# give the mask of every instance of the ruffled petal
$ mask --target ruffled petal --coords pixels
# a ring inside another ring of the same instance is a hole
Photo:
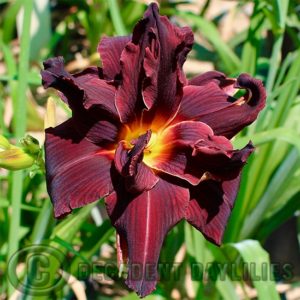
[[[100,42],[98,46],[98,51],[100,55],[102,61],[103,71],[104,78],[108,80],[115,80],[120,73],[121,66],[120,68],[120,62],[121,54],[127,43],[131,40],[131,36],[120,36],[118,37],[103,37]]]
[[[149,45],[145,50],[144,69],[146,77],[143,83],[143,97],[147,110],[153,108],[151,114],[156,113],[153,122],[164,122],[173,117],[177,110],[182,97],[182,89],[187,81],[183,72],[182,67],[186,59],[187,54],[191,49],[194,41],[191,29],[187,27],[180,28],[171,23],[165,16],[160,16],[155,5],[153,7],[153,14],[155,18],[156,25],[149,34]]]
[[[121,71],[122,79],[117,91],[115,101],[117,109],[120,119],[122,123],[128,123],[135,120],[139,118],[140,111],[143,109],[143,105],[142,100],[140,89],[140,68],[141,60],[140,47],[131,42],[126,45],[124,50],[121,55]]]
[[[156,141],[162,145],[155,151],[156,147],[151,154],[151,162],[147,159],[144,161],[154,169],[186,180],[190,183],[194,185],[198,184],[205,171],[200,165],[196,165],[192,163],[192,153],[193,149],[192,146],[202,137],[207,139],[208,136],[213,136],[212,130],[206,125],[200,122],[186,121],[169,127],[160,135],[158,141]]]
[[[134,147],[129,150],[126,142],[122,141],[119,144],[116,150],[114,160],[116,168],[121,175],[125,177],[126,187],[127,191],[134,193],[139,193],[148,190],[152,189],[158,181],[158,178],[149,167],[144,164],[142,160],[143,158],[143,153],[150,139],[151,135],[151,131],[147,131],[145,134],[140,136],[134,143]]]
[[[54,207],[54,214],[56,218],[61,217],[70,213],[72,209],[80,207],[97,200],[109,194],[112,190],[112,185],[110,171],[113,159],[113,152],[99,147],[80,136],[74,128],[73,120],[71,119],[54,128],[48,128],[46,131],[45,154],[46,158],[46,170],[47,188]]]
[[[248,157],[254,149],[251,143],[241,150],[233,150],[232,146],[229,140],[222,136],[216,136],[210,127],[201,122],[185,121],[169,127],[160,135],[158,143],[162,144],[156,152],[151,153],[151,160],[147,159],[144,161],[154,169],[180,178],[186,180],[193,185],[197,185],[201,181],[209,177],[220,180],[228,180],[237,177],[241,169],[244,165]]]
[[[226,225],[234,204],[237,194],[240,181],[240,175],[236,178],[229,181],[218,182],[213,180],[202,181],[199,185],[194,187],[190,190],[191,198],[189,205],[186,211],[186,217],[187,221],[200,231],[201,231],[206,238],[217,245],[221,244]]]
[[[164,122],[173,116],[177,110],[182,96],[182,88],[186,81],[185,77],[182,71],[182,66],[185,60],[187,54],[191,49],[193,42],[193,35],[190,29],[177,27],[170,22],[167,18],[159,15],[157,5],[153,3],[149,7],[146,12],[143,19],[137,24],[133,32],[132,41],[127,44],[121,55],[121,70],[122,80],[116,96],[116,105],[122,122],[127,123],[141,117],[140,113],[143,109],[152,111],[143,118],[148,122],[152,122],[154,118],[159,121]]]
[[[235,83],[236,79],[231,78],[227,78],[225,74],[221,72],[217,71],[208,71],[191,79],[188,83],[189,85],[202,86],[207,84],[213,82],[219,86],[224,90],[227,87],[231,86]]]
[[[189,85],[184,88],[184,92],[182,100],[175,122],[186,120],[192,120],[204,122],[210,126],[216,135],[223,135],[230,139],[245,127],[255,121],[259,113],[265,106],[266,95],[265,90],[261,81],[257,79],[253,78],[246,74],[241,74],[233,83],[231,79],[226,78],[222,73],[216,72],[212,72],[203,75],[190,81],[190,83],[198,85]],[[231,97],[232,90],[237,88],[240,89],[246,89],[246,94],[238,99]]]
[[[145,54],[145,49],[149,43],[148,33],[155,24],[155,19],[150,5],[146,11],[143,18],[136,25],[133,31],[132,39],[125,47],[121,55],[120,63],[121,67],[121,79],[116,96],[116,104],[121,122],[126,123],[137,120],[141,117],[141,112],[145,106],[144,105],[143,99],[141,91],[143,81],[145,77],[142,67]]]
[[[79,134],[83,135],[93,142],[98,144],[107,143],[113,143],[117,140],[120,125],[114,103],[114,88],[108,84],[103,80],[99,79],[97,68],[89,68],[80,73],[72,75],[65,71],[62,56],[44,61],[45,70],[41,72],[44,88],[52,87],[59,90],[62,98],[71,108],[74,121],[74,126]]]
[[[205,141],[201,139],[194,146],[192,156],[195,158],[191,160],[201,166],[206,171],[205,178],[212,178],[218,180],[230,180],[236,178],[239,174],[246,162],[251,153],[254,151],[254,147],[250,141],[245,147],[240,150],[224,150],[224,148],[211,140]]]
[[[168,231],[178,222],[183,218],[189,199],[189,193],[188,189],[175,185],[164,180],[160,179],[153,189],[142,193],[137,196],[133,196],[122,189],[118,190],[106,198],[107,211],[111,219],[119,234],[126,240],[128,249],[128,277],[126,281],[127,285],[138,293],[143,298],[154,290],[157,280],[157,265],[161,248],[165,237]]]
[[[52,87],[58,90],[62,93],[62,99],[69,105],[72,110],[81,110],[83,105],[87,109],[94,105],[97,105],[111,114],[117,117],[117,113],[114,102],[115,92],[115,87],[109,84],[104,80],[100,79],[98,67],[90,67],[82,72],[72,75],[65,70],[63,57],[56,57],[47,60],[43,63],[45,69],[41,71],[42,79],[44,88]]]
[[[91,106],[96,106],[116,117],[117,113],[116,108],[114,103],[115,91],[115,87],[109,84],[104,80],[100,79],[98,73],[87,72],[90,68],[84,71],[73,75],[79,88],[83,89],[85,93],[83,104],[86,109],[93,107]]]

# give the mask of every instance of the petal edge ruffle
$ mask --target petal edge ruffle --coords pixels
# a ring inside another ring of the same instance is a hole
[[[266,100],[266,93],[261,81],[252,77],[247,74],[241,74],[236,80],[223,78],[223,74],[218,72],[211,72],[199,79],[190,80],[190,82],[198,85],[189,85],[184,87],[183,96],[175,122],[186,120],[192,120],[204,122],[211,127],[216,135],[222,135],[230,139],[245,127],[255,121],[260,111],[264,108]],[[246,90],[246,94],[238,99],[233,98],[231,92],[237,88]]]
[[[100,55],[102,61],[104,78],[108,80],[114,80],[120,73],[121,68],[120,65],[120,60],[121,54],[127,43],[131,40],[131,36],[119,36],[117,37],[103,37],[100,42],[97,49]]]
[[[193,185],[197,185],[203,180],[209,177],[219,180],[226,180],[233,179],[238,176],[248,157],[252,153],[254,149],[251,143],[240,150],[233,150],[232,146],[229,140],[222,136],[216,136],[210,127],[202,122],[188,121],[184,121],[170,126],[160,135],[158,143],[162,143],[157,152],[152,151],[151,161],[148,157],[144,162],[155,170],[186,180]]]

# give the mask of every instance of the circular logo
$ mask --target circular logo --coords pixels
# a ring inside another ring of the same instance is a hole
[[[16,289],[25,294],[37,296],[42,296],[47,294],[52,291],[61,289],[65,283],[65,275],[62,276],[64,268],[63,264],[65,256],[65,254],[59,250],[49,245],[31,245],[16,252],[10,259],[8,263],[8,268],[7,275],[10,282]]]

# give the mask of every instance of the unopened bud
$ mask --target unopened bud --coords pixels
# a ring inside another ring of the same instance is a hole
[[[0,151],[0,167],[10,170],[17,170],[24,169],[30,167],[34,164],[34,158],[23,150],[19,148],[12,146],[9,150]]]
[[[33,137],[29,135],[28,135],[20,141],[20,143],[22,146],[25,152],[29,154],[35,154],[39,153],[40,149],[39,143],[38,140]]]
[[[46,129],[50,127],[55,127],[56,125],[56,109],[55,102],[50,96],[47,101],[46,112],[45,118],[44,121],[44,128]]]
[[[11,146],[9,142],[4,136],[0,135],[0,151],[2,150],[6,150],[10,148],[10,146]]]
[[[28,168],[32,166],[39,157],[40,151],[39,142],[34,138],[28,135],[20,141],[21,147],[17,147],[9,143],[9,141],[4,137],[0,135],[0,168],[4,168],[10,170],[18,170]]]

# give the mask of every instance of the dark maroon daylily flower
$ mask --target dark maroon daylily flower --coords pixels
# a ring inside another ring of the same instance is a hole
[[[117,231],[119,256],[128,264],[127,285],[141,296],[149,294],[155,287],[157,279],[157,264],[161,247],[168,231],[181,220],[185,219],[204,234],[207,239],[219,245],[238,190],[241,170],[254,148],[251,143],[241,150],[234,150],[229,140],[246,126],[254,121],[264,106],[266,95],[261,81],[244,74],[235,79],[228,78],[220,72],[207,72],[188,81],[181,68],[193,44],[193,35],[190,29],[176,27],[165,17],[159,15],[157,5],[151,4],[142,19],[135,27],[131,37],[106,37],[102,39],[98,48],[103,62],[103,68],[91,67],[80,73],[72,75],[65,71],[62,57],[49,59],[44,64],[42,75],[44,88],[52,87],[59,90],[61,97],[72,109],[72,118],[60,125],[46,130],[46,155],[47,187],[53,203],[55,217],[61,217],[82,206],[104,197],[110,218]],[[232,96],[233,89],[246,89],[245,95],[237,99]]]

